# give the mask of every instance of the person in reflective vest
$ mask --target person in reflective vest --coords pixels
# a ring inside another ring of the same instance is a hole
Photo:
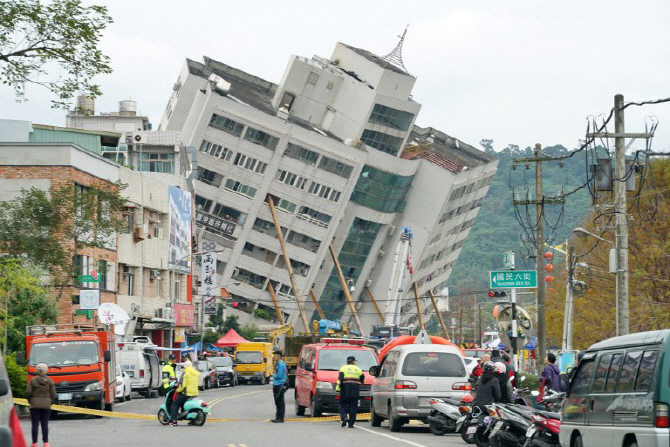
[[[340,392],[340,402],[339,406],[340,416],[342,423],[342,427],[348,426],[353,429],[356,418],[360,393],[360,385],[364,383],[365,379],[363,372],[359,367],[355,365],[356,360],[354,356],[347,357],[347,365],[344,365],[339,371],[339,375],[336,387],[336,391]]]
[[[163,386],[161,390],[160,395],[165,396],[170,386],[176,379],[175,366],[175,362],[176,358],[174,354],[170,354],[168,358],[168,362],[163,366],[162,370],[162,374]]]

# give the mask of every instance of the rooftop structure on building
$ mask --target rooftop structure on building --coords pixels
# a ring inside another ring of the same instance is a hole
[[[248,302],[249,322],[256,308],[274,312],[273,294],[291,321],[299,321],[298,300],[309,309],[309,319],[319,317],[308,296],[313,293],[327,318],[349,320],[344,290],[328,248],[332,244],[345,279],[360,317],[362,333],[381,321],[369,298],[375,296],[383,314],[387,310],[389,283],[401,227],[413,228],[412,254],[413,274],[407,272],[403,281],[402,324],[412,323],[413,295],[409,294],[415,282],[423,298],[429,290],[437,294],[443,290],[496,171],[497,161],[482,152],[434,128],[421,128],[414,124],[422,106],[411,97],[416,77],[392,62],[367,51],[338,42],[330,58],[292,56],[278,85],[206,57],[202,63],[187,59],[173,90],[158,130],[179,131],[183,144],[200,148],[199,164],[195,190],[197,240],[216,242],[222,249],[218,259],[222,261],[219,283],[241,282],[228,288],[236,300]],[[273,202],[299,292],[293,289],[268,201]]]

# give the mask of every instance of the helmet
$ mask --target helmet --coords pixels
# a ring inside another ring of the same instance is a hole
[[[493,362],[489,361],[488,361],[483,364],[482,369],[483,372],[495,372],[495,366]]]
[[[465,394],[467,395],[462,396],[461,402],[466,403],[472,402],[473,400],[473,396],[469,394]]]
[[[168,358],[170,360],[175,360],[176,358],[177,357],[173,354],[170,354]]]
[[[499,374],[504,374],[506,371],[506,366],[504,363],[500,362],[497,362],[494,364],[495,372]]]

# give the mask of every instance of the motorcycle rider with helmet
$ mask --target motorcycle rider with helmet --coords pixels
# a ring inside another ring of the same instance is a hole
[[[477,383],[477,392],[472,404],[472,408],[478,408],[482,412],[486,412],[486,406],[500,401],[501,395],[500,385],[498,380],[495,376],[496,368],[493,362],[488,361],[482,365],[482,374]]]

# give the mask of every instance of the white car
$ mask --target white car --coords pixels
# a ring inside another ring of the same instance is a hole
[[[117,401],[130,401],[132,398],[132,393],[131,380],[129,376],[121,369],[120,365],[116,365],[116,378],[117,384],[115,397]]]
[[[466,369],[469,375],[472,375],[472,373],[475,368],[478,364],[479,359],[474,357],[465,357],[463,358],[466,368]]]

